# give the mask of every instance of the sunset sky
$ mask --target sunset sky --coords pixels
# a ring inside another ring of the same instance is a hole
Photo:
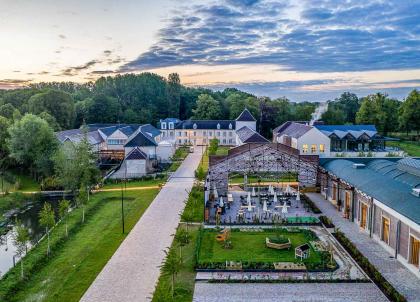
[[[40,81],[70,81],[83,82],[119,73],[151,71],[166,77],[170,72],[179,72],[183,84],[218,89],[234,87],[259,95],[275,97],[285,96],[295,101],[316,101],[336,98],[342,91],[352,91],[360,96],[380,91],[401,99],[413,88],[420,88],[420,0],[388,1],[348,0],[298,1],[244,0],[212,1],[157,0],[118,1],[102,0],[64,0],[46,1],[0,0],[0,88],[13,88]]]

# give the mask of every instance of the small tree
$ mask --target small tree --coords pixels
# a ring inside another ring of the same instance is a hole
[[[183,263],[182,252],[182,248],[187,245],[188,245],[191,239],[191,235],[186,229],[180,228],[179,228],[176,233],[174,239],[175,237],[175,241],[178,243],[180,250],[180,260],[181,264]]]
[[[172,298],[174,297],[174,293],[175,279],[176,275],[179,273],[181,266],[180,260],[175,250],[176,249],[169,249],[164,251],[166,255],[166,259],[165,263],[161,266],[162,274],[168,276],[170,276],[171,280],[171,294]]]
[[[17,220],[16,225],[16,227],[14,237],[14,243],[16,247],[16,252],[19,257],[20,257],[21,271],[21,279],[25,278],[24,277],[24,270],[23,261],[24,263],[23,257],[26,252],[27,248],[27,245],[29,241],[29,233],[27,228],[19,222]]]
[[[59,206],[59,216],[61,220],[64,220],[65,226],[65,232],[67,238],[68,236],[68,227],[67,216],[70,206],[69,201],[64,199],[60,201]]]
[[[55,222],[55,220],[54,213],[50,204],[46,202],[43,207],[39,214],[39,222],[41,226],[45,227],[47,236],[47,254],[49,257],[50,251],[50,229],[54,226]]]
[[[82,223],[84,223],[85,219],[85,203],[87,202],[88,198],[88,193],[87,188],[86,186],[82,184],[78,195],[76,199],[77,205],[81,207],[82,209]]]
[[[214,138],[210,140],[210,144],[208,149],[209,151],[209,155],[215,155],[217,151],[219,144],[219,142],[217,138]]]

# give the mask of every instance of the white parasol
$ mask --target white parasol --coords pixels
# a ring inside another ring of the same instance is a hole
[[[297,193],[296,197],[296,201],[300,201],[300,192],[299,187]]]
[[[255,197],[256,196],[255,191],[255,187],[253,187],[252,190],[252,196]]]
[[[274,196],[273,201],[274,203],[278,202],[277,195],[276,191],[275,193],[274,191]]]
[[[247,209],[249,212],[252,211],[251,197],[251,193],[249,192],[248,192],[247,201],[247,207],[248,207]]]
[[[284,214],[287,214],[288,212],[288,207],[289,207],[285,202],[282,207],[282,211],[280,211]]]
[[[264,198],[263,207],[263,211],[266,212],[268,211],[267,204],[266,200]]]
[[[224,206],[223,197],[220,197],[219,206],[222,207]]]
[[[291,189],[289,183],[286,188],[286,193],[291,193]]]
[[[214,184],[213,194],[215,199],[219,198],[218,197],[218,193],[215,185]]]

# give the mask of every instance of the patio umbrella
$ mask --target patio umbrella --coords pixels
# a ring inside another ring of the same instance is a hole
[[[300,201],[300,194],[299,187],[297,193],[296,197],[296,201]]]
[[[289,207],[285,202],[282,207],[282,211],[280,211],[284,214],[287,214],[288,212],[288,207]]]
[[[219,206],[222,207],[224,206],[223,197],[220,197]]]
[[[213,194],[215,199],[219,198],[218,197],[218,193],[215,185],[214,187]]]
[[[275,193],[274,191],[274,196],[273,201],[274,203],[278,202],[277,195],[276,191]]]
[[[286,193],[291,193],[291,189],[289,183],[286,188]]]
[[[268,211],[267,204],[266,200],[264,198],[263,207],[263,211],[266,212]]]
[[[251,194],[252,193],[248,192],[247,200],[247,204],[248,208],[247,209],[248,211],[252,211],[251,198]]]
[[[244,176],[244,184],[247,184],[248,183],[247,179],[247,175],[245,173]]]
[[[252,190],[252,196],[255,197],[256,196],[255,191],[255,187],[253,187]]]

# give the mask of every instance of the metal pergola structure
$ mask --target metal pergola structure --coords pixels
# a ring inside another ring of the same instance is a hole
[[[220,195],[226,195],[228,190],[228,179],[229,173],[237,173],[245,175],[256,174],[265,172],[282,173],[292,172],[297,174],[299,182],[301,186],[315,186],[317,181],[318,164],[319,160],[318,156],[310,155],[300,155],[298,150],[279,143],[263,143],[259,144],[246,144],[230,150],[228,156],[218,156],[210,159],[209,170],[206,182],[206,190],[216,188]]]

